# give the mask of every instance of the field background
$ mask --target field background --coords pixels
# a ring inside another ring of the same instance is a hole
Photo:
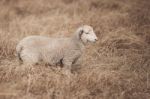
[[[0,0],[0,99],[150,99],[150,0]],[[75,75],[70,79],[64,75],[60,69],[52,69],[51,67],[43,65],[31,66],[19,65],[19,64],[15,55],[15,48],[18,41],[27,36],[32,35],[42,35],[52,37],[60,37],[72,35],[78,27],[85,24],[93,26],[99,40],[96,44],[87,45],[82,64],[74,69]]]

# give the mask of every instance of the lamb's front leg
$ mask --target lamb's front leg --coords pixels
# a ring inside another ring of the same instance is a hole
[[[63,58],[63,63],[64,67],[63,67],[67,75],[70,75],[71,73],[72,60],[70,59],[65,58],[64,60]]]
[[[80,55],[79,57],[78,57],[74,60],[72,64],[73,66],[77,66],[81,65],[82,59]]]
[[[76,64],[76,62],[80,56],[82,54],[80,52],[76,50],[71,50],[73,51],[68,51],[70,52],[66,53],[65,57],[64,57],[62,62],[64,66],[64,69],[66,69],[66,72],[69,74],[71,74],[72,66],[75,62]]]

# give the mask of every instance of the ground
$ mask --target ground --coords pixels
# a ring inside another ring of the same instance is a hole
[[[150,0],[77,0],[1,0],[0,3],[0,99],[150,99]],[[44,64],[33,66],[20,65],[15,54],[15,48],[17,43],[23,38],[30,35],[42,35],[52,37],[60,37],[69,36],[73,34],[77,28],[84,24],[93,26],[94,29],[99,39],[97,43],[93,44],[87,44],[81,65],[75,67],[73,71],[75,73],[70,78],[63,74],[63,71],[57,68],[43,65]]]

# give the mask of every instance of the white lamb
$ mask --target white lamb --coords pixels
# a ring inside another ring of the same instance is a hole
[[[71,69],[72,64],[75,64],[81,56],[83,52],[84,48],[84,47],[87,43],[88,42],[95,42],[97,41],[97,37],[94,32],[92,27],[90,26],[85,25],[79,28],[78,28],[74,35],[72,37],[60,38],[52,38],[40,36],[31,36],[27,37],[20,41],[16,48],[17,53],[19,60],[26,64],[33,65],[38,63],[41,61],[42,61],[47,64],[51,65],[55,65],[60,63],[65,66],[64,67],[64,68],[70,71]]]

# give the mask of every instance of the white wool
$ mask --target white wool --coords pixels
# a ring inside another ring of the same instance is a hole
[[[91,26],[83,26],[79,28],[72,37],[60,38],[52,38],[41,36],[31,36],[27,37],[20,41],[16,48],[17,53],[20,60],[22,60],[22,62],[26,64],[33,65],[42,61],[45,63],[52,65],[57,65],[55,64],[62,63],[66,69],[71,69],[72,64],[76,63],[77,61],[81,56],[84,50],[84,47],[87,42],[94,42],[98,39],[97,38]]]

